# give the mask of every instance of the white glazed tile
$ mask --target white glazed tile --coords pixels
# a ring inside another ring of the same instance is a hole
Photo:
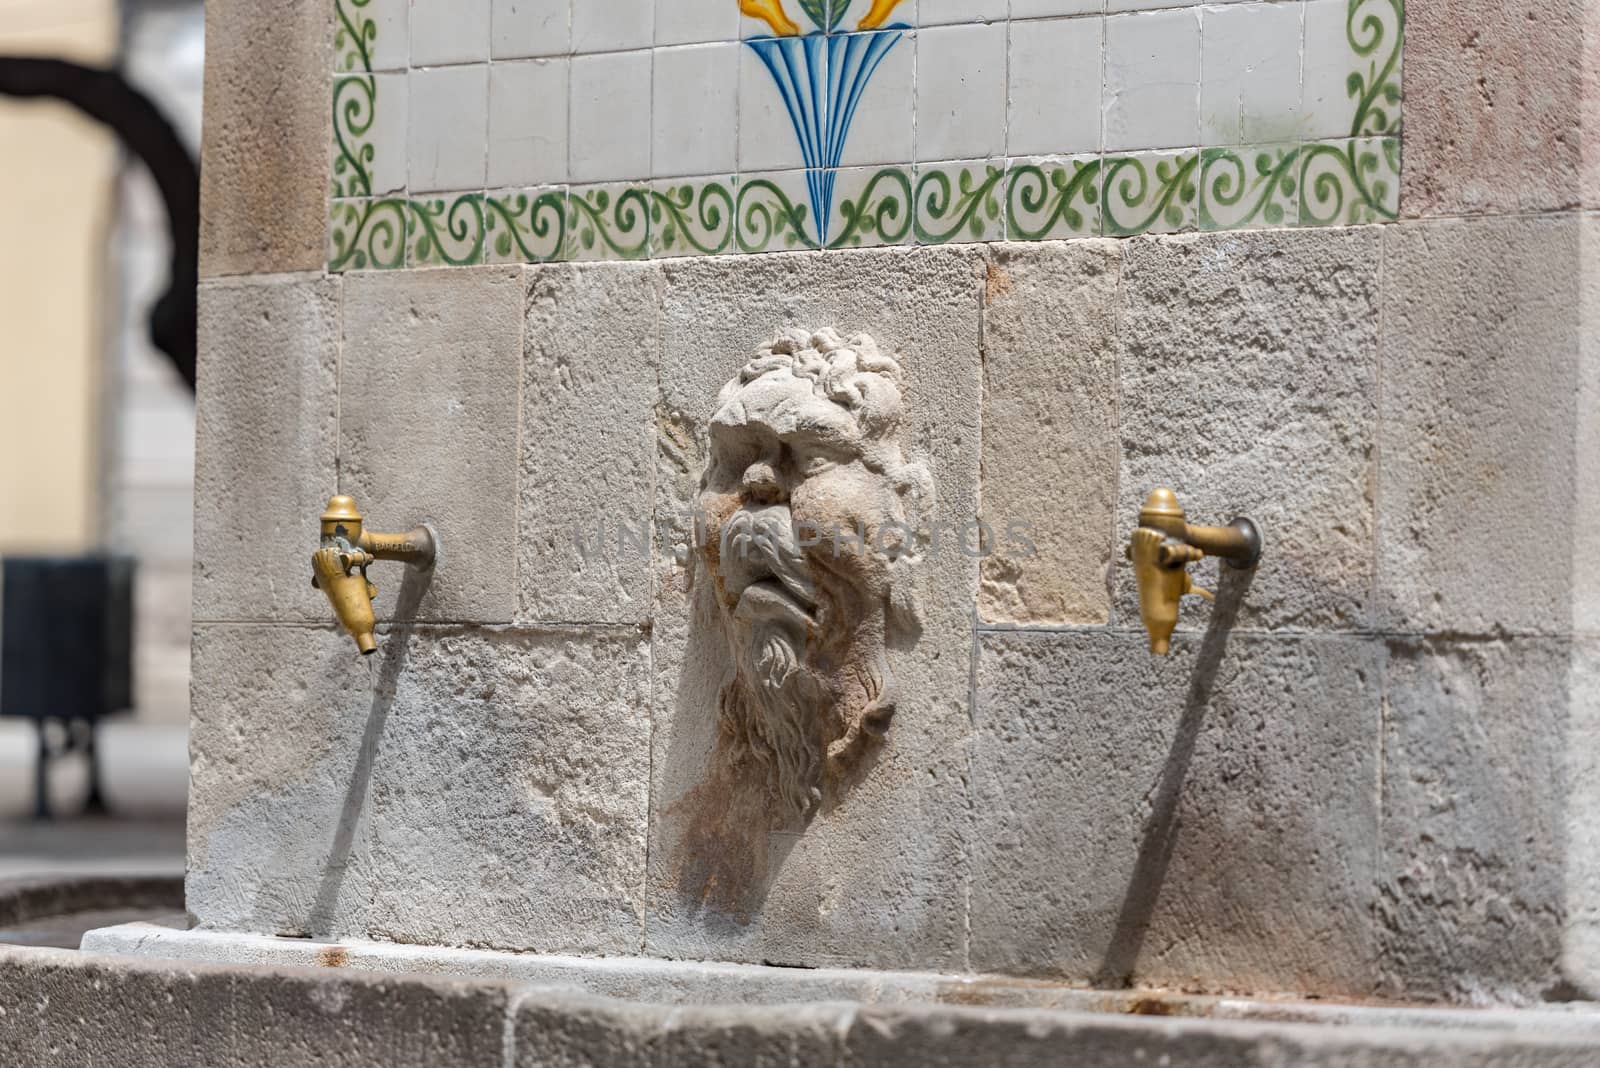
[[[1124,236],[1143,233],[1169,233],[1192,230],[1198,227],[1200,168],[1199,151],[1192,150],[1184,152],[1155,152],[1107,155],[1103,163],[1102,200],[1103,228],[1106,236]]]
[[[1098,236],[1101,232],[1101,158],[1097,155],[1021,157],[1007,162],[1005,213],[1008,239],[1016,240],[1039,240]]]
[[[558,58],[494,63],[490,69],[489,96],[489,135],[487,185],[497,188],[520,187],[558,183],[567,179],[569,59]]]
[[[568,222],[564,258],[576,261],[644,259],[650,254],[651,193],[648,185],[639,183],[605,183],[597,185],[570,188],[568,195]]]
[[[491,27],[491,55],[495,60],[562,55],[571,50],[571,0],[493,0]]]
[[[484,254],[484,198],[482,192],[412,198],[406,207],[406,267],[470,266],[483,263]]]
[[[483,189],[485,178],[485,150],[487,139],[488,65],[475,65],[414,70],[409,73],[409,188],[413,193]]]
[[[574,0],[572,14],[573,51],[578,54],[647,48],[654,43],[654,22],[655,0]]]
[[[335,71],[340,73],[370,71],[402,71],[407,68],[409,56],[409,0],[372,0],[366,7],[340,9],[349,21],[339,20],[336,25]],[[357,34],[365,38],[366,57],[364,61],[358,44]]]
[[[937,27],[919,32],[916,101],[916,151],[918,160],[984,158],[1004,153],[1005,110],[1006,26],[1001,23]]]
[[[651,166],[654,177],[665,177],[732,172],[736,165],[739,66],[741,46],[737,41],[714,44],[677,46],[655,49],[653,64],[653,148]]]
[[[809,202],[806,170],[739,174],[737,224],[737,250],[746,253],[780,252],[815,247],[818,240]]]
[[[1190,7],[1198,7],[1205,3],[1259,2],[1257,0],[1107,0],[1106,9],[1108,13],[1131,12]],[[1282,3],[1290,0],[1281,0]]]
[[[1004,237],[1005,163],[1002,159],[919,164],[916,169],[915,205],[915,236],[918,244],[966,243],[999,240]]]
[[[1302,130],[1304,138],[1311,139],[1350,135],[1357,104],[1349,93],[1348,76],[1357,71],[1365,72],[1365,61],[1356,55],[1347,37],[1348,0],[1310,0],[1305,4]]]
[[[334,87],[335,144],[333,152],[336,195],[347,196],[383,195],[403,190],[407,185],[408,131],[408,76],[404,73],[385,73],[368,76],[358,75],[336,79]],[[370,148],[372,158],[363,162],[371,189],[364,188],[351,161],[343,158],[345,151],[360,159],[364,148]]]
[[[571,107],[568,131],[569,147],[569,173],[574,181],[631,181],[649,177],[651,140],[651,54],[648,50],[575,57],[571,63]]]
[[[1105,88],[1104,92],[1105,144],[1107,151],[1196,145],[1199,136],[1200,24],[1197,8],[1108,17],[1105,26]]]
[[[1012,21],[1044,17],[1096,14],[1103,12],[1105,8],[1105,0],[1011,0],[1010,17]]]
[[[907,163],[912,159],[914,124],[916,33],[906,30],[882,53],[860,93],[848,129],[840,163],[844,165]],[[880,46],[887,36],[900,32],[891,30],[873,34],[846,35],[847,48]]]
[[[833,196],[827,235],[828,246],[836,249],[914,243],[913,221],[914,172],[910,165],[898,167],[866,167],[840,168],[834,174]]]
[[[1007,0],[918,0],[918,26],[933,26],[980,21],[985,22],[1003,20],[1007,17]]]
[[[804,167],[805,162],[793,121],[771,72],[756,51],[747,45],[740,45],[738,149],[738,168],[739,172],[781,170]],[[817,69],[812,74],[826,85],[826,52],[821,38],[812,38],[807,47]]]
[[[1101,41],[1103,20],[1095,18],[1074,18],[1012,23],[1009,29],[1007,151],[1013,155],[1082,153],[1099,149],[1101,136]]]
[[[1293,2],[1206,7],[1202,9],[1202,79],[1200,103],[1200,142],[1207,145],[1265,144],[1295,137],[1297,131],[1300,96],[1300,53],[1302,5]]]
[[[657,45],[665,45],[737,41],[740,36],[740,16],[737,3],[732,0],[703,0],[697,3],[686,0],[655,0],[654,25],[654,40]]]
[[[1201,154],[1201,170],[1199,222],[1202,229],[1271,228],[1296,225],[1300,200],[1299,181],[1302,168],[1299,145],[1294,144],[1207,148]]]
[[[567,191],[565,185],[492,191],[484,197],[485,246],[484,261],[491,264],[505,263],[544,262],[560,259],[565,253],[565,226],[567,211]]]
[[[482,62],[489,58],[490,26],[490,7],[480,0],[412,0],[410,34],[412,67]]]

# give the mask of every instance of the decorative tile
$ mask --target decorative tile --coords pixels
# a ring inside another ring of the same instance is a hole
[[[1310,139],[1367,134],[1378,135],[1397,130],[1400,108],[1401,24],[1403,0],[1308,0],[1305,6],[1303,136]]]
[[[1199,152],[1190,151],[1108,156],[1103,163],[1102,211],[1104,233],[1108,236],[1128,236],[1146,233],[1170,233],[1196,229],[1198,225]]]
[[[1103,102],[1105,118],[1105,148],[1111,151],[1196,145],[1199,137],[1200,23],[1197,8],[1112,16],[1105,20],[1105,84]]]
[[[934,244],[999,240],[1005,237],[1004,204],[1006,193],[1004,160],[989,160],[918,165],[914,201],[914,226],[917,243]]]
[[[654,43],[654,24],[655,0],[574,0],[572,11],[572,35],[574,52],[581,54],[647,48]]]
[[[840,169],[832,173],[834,182],[831,213],[825,235],[827,247],[834,248],[908,244],[914,242],[913,169],[905,166],[869,166]]]
[[[569,60],[561,59],[515,61],[492,64],[489,76],[489,134],[487,184],[492,187],[510,187],[559,183],[567,179]]]
[[[1206,149],[1201,154],[1199,225],[1204,230],[1293,226],[1298,222],[1300,191],[1300,145],[1279,145]]]
[[[1101,232],[1101,159],[1097,154],[1067,157],[1037,157],[1010,160],[1007,170],[1005,212],[1008,238],[1012,240],[1041,240],[1099,236]]]
[[[652,198],[648,184],[608,183],[604,184],[570,188],[568,196],[567,230],[564,259],[577,261],[646,259],[650,253],[650,221]]]
[[[654,29],[656,46],[683,44],[737,41],[740,36],[740,14],[736,3],[687,3],[682,0],[655,0]]]
[[[652,257],[666,257],[720,254],[734,252],[736,245],[737,180],[733,175],[707,179],[659,181],[651,184],[650,248]]]
[[[880,34],[849,34],[841,46],[835,45],[841,69],[866,74],[858,81],[857,92],[847,95],[844,102],[849,111],[836,126],[845,136],[839,165],[876,165],[908,162],[913,158],[914,132],[913,105],[915,97],[916,33],[906,32],[889,40]],[[872,52],[870,68],[862,62]]]
[[[1272,3],[1202,8],[1202,79],[1200,99],[1200,144],[1223,145],[1265,143],[1296,138],[1299,122],[1300,80],[1300,44],[1302,32],[1302,4]]]
[[[493,0],[491,19],[491,57],[496,60],[565,55],[571,48],[571,0]]]
[[[774,252],[818,247],[814,224],[809,208],[810,184],[807,180],[816,176],[803,171],[740,174],[736,222],[738,251],[748,253]]]
[[[565,186],[548,186],[488,193],[484,201],[485,263],[540,263],[559,259],[564,255],[567,218],[567,191]]]
[[[386,71],[403,71],[407,68],[409,52],[409,0],[352,0],[336,6],[335,35],[335,73]]]
[[[734,171],[736,164],[739,71],[742,47],[736,42],[668,47],[655,50],[653,64],[653,118],[651,172],[658,178]]]
[[[491,11],[489,5],[477,0],[466,2],[459,0],[411,0],[410,60],[413,67],[484,62],[489,58]]]
[[[407,157],[408,75],[402,74],[355,75],[333,79],[333,136],[332,192],[335,197],[382,195],[403,190],[407,183]]]
[[[1003,154],[1005,123],[1006,26],[1002,23],[937,27],[920,31],[917,36],[916,151],[918,161],[985,157]]]
[[[569,173],[573,180],[641,180],[649,177],[651,142],[651,52],[639,51],[574,57],[571,63],[571,106],[569,124]]]
[[[334,200],[330,205],[329,252],[329,271],[377,269],[398,269],[405,264],[407,202],[401,199],[386,199]]]
[[[485,183],[488,95],[488,67],[484,65],[414,69],[408,75],[409,115],[409,189],[412,194],[447,191],[481,190]]]
[[[1297,224],[1303,226],[1344,225],[1376,222],[1395,219],[1398,211],[1398,179],[1401,156],[1400,137],[1367,137],[1304,144],[1301,148],[1300,206]]]
[[[407,214],[406,267],[415,267],[476,265],[484,262],[484,195],[478,193],[410,200]]]
[[[1247,227],[1336,224],[1392,219],[1398,207],[1402,0],[606,0],[334,0],[334,139],[328,239],[329,269],[762,252],[917,242],[1021,240]]]
[[[1102,44],[1103,20],[1076,18],[1014,23],[1009,28],[1008,92],[1006,132],[1007,152],[1013,155],[1079,153],[1099,150],[1101,142]]]

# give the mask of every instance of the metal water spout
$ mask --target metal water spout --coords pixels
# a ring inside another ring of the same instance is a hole
[[[313,586],[324,591],[339,621],[353,638],[363,656],[377,651],[374,635],[375,620],[371,602],[378,590],[367,578],[367,569],[375,560],[399,560],[426,570],[434,565],[438,542],[434,529],[424,523],[403,534],[383,534],[366,530],[353,497],[338,494],[330,499],[320,519],[321,546],[312,554]]]
[[[1141,618],[1149,636],[1151,653],[1166,656],[1178,618],[1180,598],[1190,593],[1214,600],[1212,592],[1194,586],[1186,566],[1208,555],[1220,557],[1238,569],[1254,568],[1262,552],[1262,537],[1253,521],[1240,516],[1223,526],[1204,526],[1187,524],[1185,512],[1172,489],[1158,488],[1150,493],[1139,513],[1139,522],[1125,553],[1134,566],[1139,595]]]

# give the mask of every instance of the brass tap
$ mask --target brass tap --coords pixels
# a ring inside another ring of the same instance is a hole
[[[1139,513],[1139,525],[1131,537],[1125,555],[1133,563],[1139,594],[1141,617],[1149,636],[1151,653],[1166,656],[1178,617],[1180,597],[1192,593],[1214,601],[1212,592],[1194,586],[1186,566],[1208,555],[1220,557],[1238,569],[1254,568],[1261,554],[1262,541],[1258,528],[1249,518],[1237,517],[1225,526],[1202,526],[1187,524],[1184,511],[1172,489],[1158,488],[1150,493]]]
[[[365,530],[354,498],[338,494],[330,499],[326,510],[320,517],[321,547],[312,554],[313,587],[323,590],[340,622],[355,640],[363,655],[375,652],[373,601],[378,589],[367,579],[367,569],[375,560],[400,560],[425,569],[433,567],[438,542],[432,528],[424,524],[404,534],[382,534]]]

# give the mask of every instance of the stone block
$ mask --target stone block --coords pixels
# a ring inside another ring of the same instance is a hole
[[[1256,521],[1266,548],[1238,621],[1245,628],[1281,631],[1358,631],[1370,628],[1374,563],[1373,496],[1378,336],[1380,230],[1373,227],[1324,231],[1259,231],[1135,240],[1125,245],[1120,367],[1121,466],[1117,512],[1115,624],[1138,626],[1137,587],[1122,553],[1146,494],[1158,486],[1174,488],[1192,523],[1221,524],[1240,514]],[[1189,599],[1180,614],[1179,632],[1205,629],[1211,613],[1200,600]],[[1198,585],[1215,591],[1220,565],[1213,559],[1190,567]]]
[[[380,593],[374,603],[379,621],[418,619],[452,622],[511,622],[516,609],[518,387],[522,354],[523,282],[520,266],[353,274],[344,281],[344,347],[341,367],[339,491],[354,495],[370,529],[401,532],[424,520],[433,524],[441,540],[440,560],[430,574],[391,565],[372,569]]]
[[[1117,320],[1120,295],[1121,245],[1109,241],[995,245],[990,250],[984,312],[984,381],[981,515],[994,534],[995,550],[980,563],[979,616],[987,622],[1024,625],[1103,624],[1108,620],[1115,517],[1117,470],[1120,458],[1117,424]],[[1027,543],[1006,536],[1012,529]]]
[[[815,1004],[786,1006],[776,1010],[771,1006],[746,1006],[688,1007],[674,1011],[660,1034],[654,1068],[796,1068],[800,1067],[833,1068],[840,1063],[841,1039],[853,1014],[854,1006]]]
[[[1524,0],[1488,4],[1475,0],[1411,0],[1405,6],[1404,139],[1401,210],[1408,217],[1480,213],[1538,212],[1578,205],[1585,143],[1582,117],[1585,70],[1593,67],[1592,30],[1593,6],[1578,0]]]
[[[419,629],[388,634],[373,707],[380,722],[371,785],[371,864],[373,883],[367,934],[388,941],[606,955],[635,954],[641,951],[650,749],[648,639],[634,628],[510,630]]]
[[[1143,633],[983,633],[980,639],[973,766],[975,820],[971,910],[971,963],[973,970],[1047,976],[1100,986],[1134,984],[1199,989],[1365,994],[1373,987],[1375,948],[1370,916],[1376,867],[1379,707],[1378,650],[1371,639],[1324,636],[1266,637],[1229,633],[1225,621],[1201,639],[1185,634],[1166,659],[1149,656]],[[1222,611],[1230,615],[1244,591],[1235,586],[1222,592]]]
[[[920,560],[905,572],[923,612],[919,635],[905,627],[884,653],[898,702],[884,740],[846,781],[833,784],[815,818],[785,830],[768,830],[763,812],[749,813],[717,793],[713,773],[719,726],[719,693],[733,662],[710,603],[709,582],[690,590],[687,538],[658,560],[653,645],[655,723],[647,951],[659,956],[825,966],[956,968],[965,960],[967,706],[978,561],[961,549],[954,534],[976,520],[981,383],[979,358],[983,260],[967,249],[837,252],[676,262],[665,265],[657,522],[664,527],[689,513],[706,459],[707,426],[719,391],[782,327],[835,328],[844,339],[863,330],[901,363],[904,420],[897,437],[909,461],[926,465],[936,498],[915,525],[945,530],[941,545],[924,544]],[[715,841],[692,840],[704,823],[722,824]],[[739,842],[724,849],[724,833]]]
[[[1567,685],[1569,697],[1569,730],[1565,753],[1565,778],[1569,792],[1564,814],[1567,851],[1565,874],[1568,909],[1561,975],[1592,998],[1600,989],[1600,823],[1594,816],[1600,809],[1600,637],[1589,636],[1573,639]]]
[[[1572,561],[1573,604],[1572,629],[1592,635],[1600,635],[1600,570],[1593,562],[1600,559],[1600,268],[1600,215],[1589,214],[1581,217],[1579,260],[1582,278],[1579,299],[1579,370],[1575,412],[1577,421],[1574,452],[1576,493],[1574,503]],[[1600,8],[1596,8],[1595,21],[1600,24]],[[1600,144],[1600,122],[1594,140]],[[1600,78],[1600,64],[1595,64],[1596,74]]]
[[[268,6],[249,0],[221,0],[206,7],[205,110],[201,148],[200,261],[202,277],[320,270],[325,262],[330,161],[334,7],[325,0],[294,0]]]
[[[655,265],[608,263],[530,268],[524,370],[520,502],[520,618],[558,622],[642,622],[650,617],[650,527],[655,457],[655,409],[661,278]]]
[[[196,402],[194,614],[198,620],[266,621],[319,620],[331,615],[325,598],[310,583],[310,555],[319,543],[318,517],[335,488],[338,419],[339,283],[338,278],[210,282],[200,287],[198,388]]]
[[[1393,638],[1389,643],[1385,682],[1382,881],[1379,904],[1384,994],[1478,1002],[1564,997],[1560,957],[1569,900],[1564,884],[1568,791],[1582,798],[1585,780],[1565,776],[1568,749],[1592,739],[1568,731],[1570,643],[1564,638],[1457,641]],[[1593,810],[1571,814],[1581,823],[1593,824]]]
[[[1441,222],[1385,227],[1384,358],[1380,390],[1379,571],[1378,622],[1383,629],[1481,635],[1508,632],[1562,633],[1570,628],[1574,493],[1575,401],[1579,386],[1579,231],[1575,215]]]
[[[512,1041],[507,1063],[518,1068],[658,1068],[656,1050],[661,1031],[670,1014],[668,1007],[601,998],[533,992],[513,1006],[511,1020]]]
[[[371,894],[367,844],[370,818],[366,796],[372,772],[373,748],[383,728],[383,710],[373,693],[371,676],[348,636],[332,627],[314,629],[290,626],[201,624],[194,630],[186,898],[188,910],[201,926],[215,929],[326,937],[364,929],[364,916]],[[387,638],[379,647],[387,659]]]

